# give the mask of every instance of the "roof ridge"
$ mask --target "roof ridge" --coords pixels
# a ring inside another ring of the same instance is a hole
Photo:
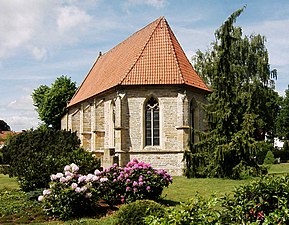
[[[180,77],[182,81],[185,84],[186,83],[182,73],[182,69],[181,71],[179,60],[176,54],[176,50],[172,40],[172,36],[171,38],[172,34],[175,40],[176,40],[179,45],[180,45],[180,44],[176,38],[171,30],[171,29],[168,23],[167,22],[166,20],[166,24],[168,28],[168,30],[167,31],[169,35],[168,34],[170,41],[171,46],[173,49],[173,54],[176,61],[179,72]],[[183,52],[182,48],[181,49]]]
[[[135,66],[136,64],[139,60],[142,54],[147,46],[153,35],[160,23],[164,18],[164,16],[162,16],[153,22],[152,23],[156,22],[157,21],[158,21],[152,32],[149,36],[148,40],[145,43],[138,56],[137,56],[135,61],[129,69],[128,71],[121,80],[118,84],[121,85],[132,70]],[[147,28],[150,24],[146,26]],[[144,27],[143,29],[145,29]]]
[[[101,58],[102,54],[100,51],[99,54],[97,58],[92,66],[84,79],[81,84],[77,89],[77,90],[74,94],[70,100],[67,104],[68,107],[70,105],[70,101],[75,97],[83,85],[84,83],[87,79],[90,73],[96,64],[99,59]]]

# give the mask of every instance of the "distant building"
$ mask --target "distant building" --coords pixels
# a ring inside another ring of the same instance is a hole
[[[274,138],[274,147],[279,149],[283,148],[284,143],[285,142],[277,138]]]
[[[204,115],[200,105],[206,102],[205,97],[210,91],[208,87],[195,71],[189,61],[164,17],[161,17],[134,34],[103,55],[100,54],[95,63],[68,105],[68,114],[62,118],[62,129],[77,131],[83,147],[96,153],[102,160],[102,165],[106,167],[116,163],[122,166],[134,158],[149,163],[154,167],[160,169],[165,169],[174,175],[181,175],[184,167],[183,156],[184,151],[189,148],[190,143],[198,140],[198,136],[192,131],[197,130],[205,130]]]
[[[2,148],[4,146],[5,142],[6,141],[8,137],[13,136],[21,132],[7,131],[1,131],[0,129],[0,148]]]

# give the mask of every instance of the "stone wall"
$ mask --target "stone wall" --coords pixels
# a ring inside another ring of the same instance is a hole
[[[195,129],[203,130],[207,127],[204,124],[204,116],[199,103],[205,102],[204,95],[195,91],[187,86],[144,86],[138,87],[128,86],[118,90],[108,92],[86,102],[77,105],[69,109],[68,116],[63,117],[62,122],[62,127],[77,132],[82,142],[83,147],[100,155],[105,155],[105,161],[103,157],[103,165],[109,165],[118,157],[120,166],[124,165],[133,158],[149,163],[155,168],[164,169],[170,172],[174,175],[181,175],[184,167],[183,158],[183,152],[188,148],[190,140],[190,126],[191,122],[190,113],[190,105],[194,106],[194,121]],[[145,146],[144,135],[144,110],[146,101],[152,96],[157,99],[159,103],[160,113],[160,146]],[[194,140],[199,140],[196,135]]]
[[[184,162],[182,161],[183,159],[183,152],[171,152],[173,151],[155,152],[145,151],[143,152],[130,152],[129,156],[131,160],[135,158],[141,161],[150,163],[153,168],[163,169],[167,171],[169,173],[175,176],[179,176],[183,175]]]

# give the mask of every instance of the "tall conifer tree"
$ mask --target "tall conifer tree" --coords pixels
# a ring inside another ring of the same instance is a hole
[[[194,145],[191,150],[185,153],[187,167],[185,172],[188,177],[206,177],[208,176],[240,178],[242,171],[250,171],[258,175],[259,168],[256,162],[256,156],[266,132],[274,133],[271,125],[278,108],[274,100],[278,95],[274,90],[274,82],[271,78],[276,78],[276,70],[270,71],[270,67],[268,61],[268,54],[265,44],[265,37],[260,35],[242,36],[242,28],[234,26],[237,17],[243,12],[244,7],[232,14],[215,33],[216,40],[212,44],[212,49],[204,53],[199,50],[194,58],[193,58],[196,70],[210,86],[213,92],[208,98],[208,105],[204,106],[207,116],[210,131],[206,133],[200,134],[200,142]]]

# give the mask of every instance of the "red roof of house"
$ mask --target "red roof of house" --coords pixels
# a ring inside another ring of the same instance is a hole
[[[194,70],[164,17],[163,16],[151,23],[128,38],[103,55],[100,55],[91,69],[85,79],[68,105],[68,107],[78,103],[96,95],[113,87],[120,85],[144,85],[167,84],[185,84],[206,91],[211,91],[200,77]]]
[[[7,131],[0,131],[0,145],[3,145],[8,137],[11,136],[13,136],[22,132]]]

